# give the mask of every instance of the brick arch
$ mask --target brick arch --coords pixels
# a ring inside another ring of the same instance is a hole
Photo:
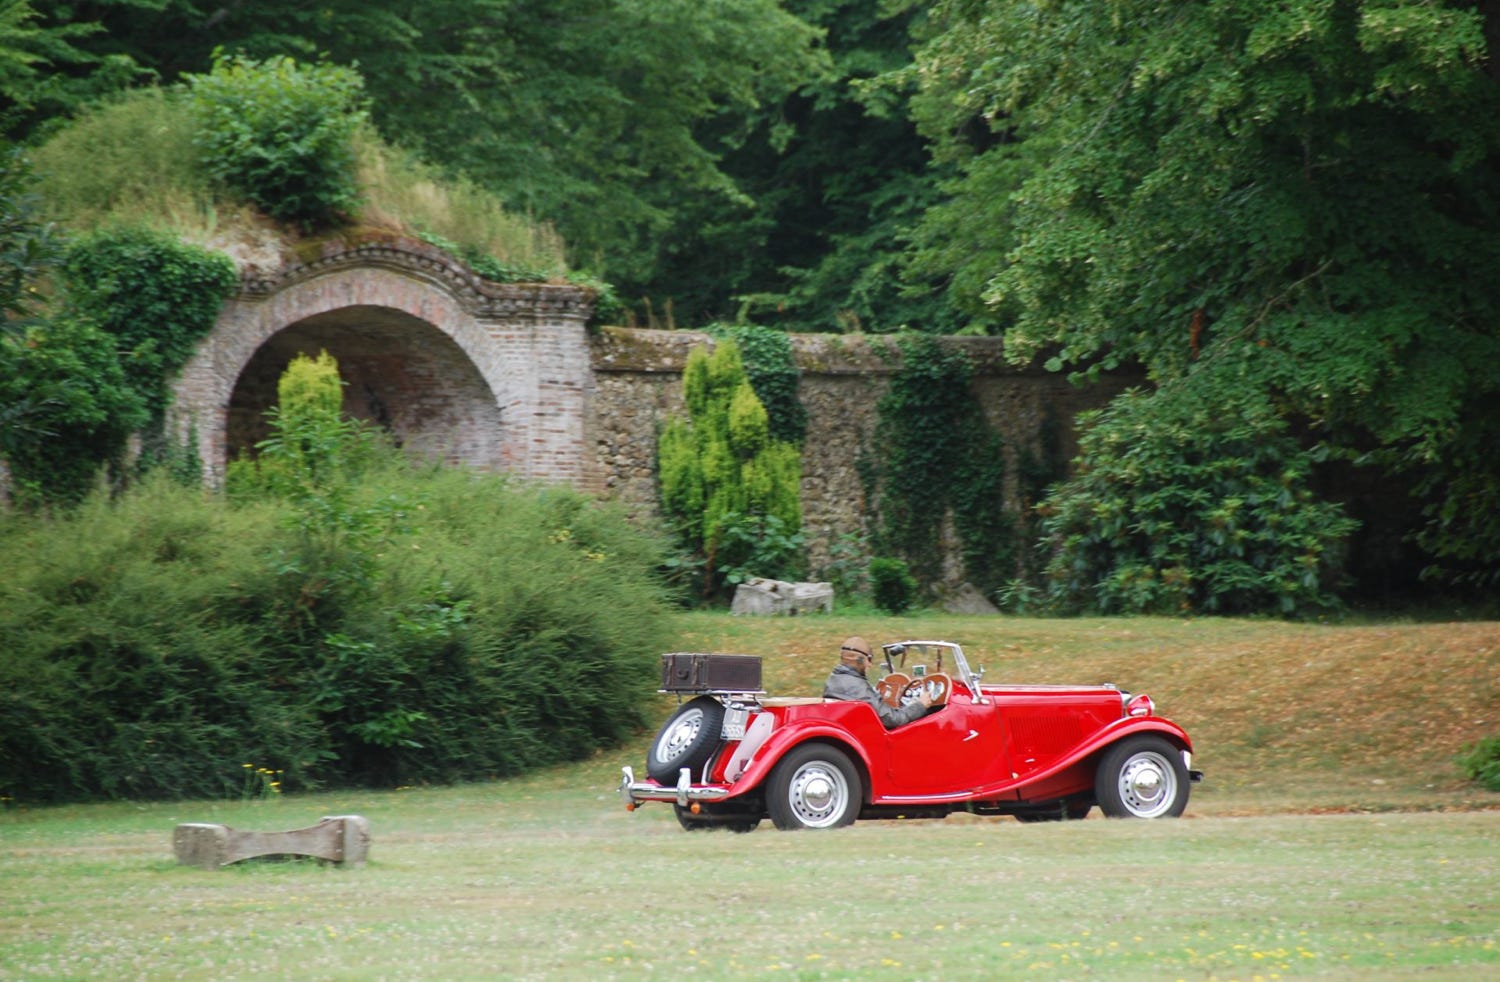
[[[316,260],[267,275],[248,274],[178,379],[171,421],[180,437],[195,439],[207,481],[221,483],[226,460],[264,434],[261,413],[274,401],[275,381],[294,354],[327,350],[341,361],[347,411],[384,425],[405,445],[429,457],[536,478],[592,485],[583,434],[590,380],[586,323],[592,298],[583,288],[544,284],[494,284],[479,278],[442,252],[404,240],[332,249]]]

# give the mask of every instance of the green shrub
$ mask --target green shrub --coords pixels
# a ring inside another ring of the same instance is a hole
[[[904,561],[896,558],[878,557],[871,560],[869,566],[869,577],[873,602],[881,610],[892,615],[902,614],[915,604],[919,584]]]
[[[214,179],[244,196],[273,218],[315,229],[336,226],[353,212],[359,198],[354,138],[366,117],[362,80],[355,70],[330,64],[302,65],[287,57],[273,57],[261,62],[237,56],[217,59],[210,74],[187,76],[196,124],[195,141],[203,165]]]
[[[148,479],[113,500],[99,494],[64,516],[0,515],[0,553],[7,556],[7,575],[0,579],[0,795],[24,803],[112,798],[236,797],[243,793],[246,762],[281,772],[285,790],[485,779],[586,756],[638,729],[654,688],[656,658],[665,643],[662,594],[654,576],[662,546],[623,517],[570,491],[512,486],[499,477],[395,467],[369,469],[348,497],[351,511],[392,515],[380,531],[338,546],[359,556],[308,564],[301,515],[286,501],[224,500],[159,479]],[[334,591],[322,581],[339,564],[365,573]]]
[[[10,467],[12,501],[26,508],[77,503],[94,487],[106,462],[118,465],[130,434],[149,419],[144,402],[127,380],[117,356],[115,339],[88,323],[73,317],[61,316],[46,320],[33,320],[0,334],[0,422],[0,451]]]
[[[1312,457],[1293,440],[1270,406],[1255,402],[1209,401],[1183,387],[1123,394],[1106,409],[1083,417],[1076,476],[1057,486],[1042,505],[1048,597],[1059,609],[1118,613],[1274,613],[1287,616],[1312,614],[1336,605],[1343,541],[1357,525],[1337,505],[1319,500],[1310,487]]]
[[[1461,772],[1469,779],[1477,782],[1490,791],[1500,792],[1500,737],[1490,737],[1481,740],[1465,749],[1458,761]]]
[[[756,325],[741,324],[731,326],[717,325],[709,329],[714,336],[732,340],[740,350],[747,377],[766,411],[771,435],[775,440],[800,445],[806,435],[807,413],[798,396],[798,389],[801,372],[797,365],[789,336],[783,331]]]
[[[670,419],[659,436],[658,473],[663,512],[676,525],[684,547],[704,560],[704,595],[711,595],[725,585],[727,575],[793,576],[803,569],[800,501],[801,457],[796,445],[772,439],[768,414],[746,377],[739,349],[732,340],[720,341],[712,354],[700,346],[691,353],[684,370],[683,389],[689,416]],[[752,557],[764,567],[746,568]]]

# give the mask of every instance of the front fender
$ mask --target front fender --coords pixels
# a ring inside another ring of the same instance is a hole
[[[1192,743],[1186,732],[1178,725],[1163,717],[1126,717],[1107,725],[1045,771],[1032,777],[1027,783],[1033,783],[1065,770],[1094,755],[1125,738],[1140,734],[1150,734],[1162,736],[1191,753]]]

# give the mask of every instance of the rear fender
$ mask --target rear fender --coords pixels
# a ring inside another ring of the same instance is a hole
[[[819,741],[833,744],[849,755],[862,770],[866,789],[870,786],[870,775],[874,770],[871,759],[859,742],[844,728],[824,722],[799,722],[788,725],[780,726],[774,731],[749,764],[745,771],[731,787],[731,794],[739,795],[762,784],[783,756],[795,747],[810,741]]]

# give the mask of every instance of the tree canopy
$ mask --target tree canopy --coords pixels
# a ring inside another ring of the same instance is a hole
[[[1295,0],[1270,6],[1251,0],[1174,4],[1127,0],[1010,4],[944,0],[933,5],[938,30],[916,60],[921,124],[943,156],[963,166],[949,205],[925,216],[926,259],[975,285],[1003,323],[1010,356],[1022,362],[1043,352],[1054,369],[1088,370],[1137,360],[1160,386],[1186,387],[1221,414],[1269,397],[1281,413],[1342,454],[1411,472],[1419,483],[1428,522],[1420,535],[1433,554],[1494,569],[1500,550],[1500,469],[1474,451],[1500,424],[1500,289],[1488,272],[1500,258],[1500,92],[1487,59],[1484,15],[1472,5],[1358,0]],[[949,243],[982,245],[964,254]]]

